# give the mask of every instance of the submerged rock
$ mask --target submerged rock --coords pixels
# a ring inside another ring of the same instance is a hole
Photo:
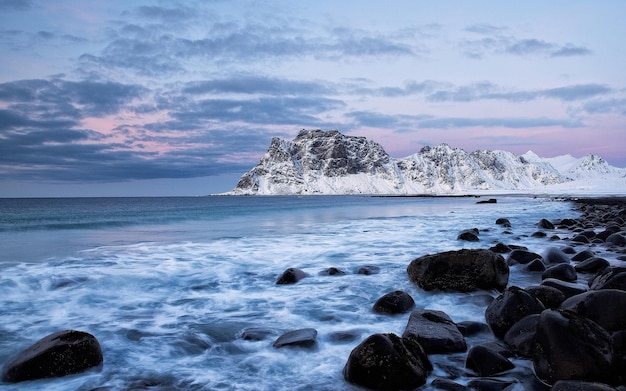
[[[464,249],[456,251],[451,251],[419,257],[411,262],[407,268],[407,272],[411,281],[426,291],[435,289],[468,292],[480,289],[494,289],[501,291],[505,289],[509,279],[509,269],[502,256],[489,250],[479,249]]]
[[[297,282],[306,277],[306,273],[300,269],[294,268],[289,268],[280,276],[276,282],[276,284],[293,284]]]
[[[316,344],[317,331],[312,328],[305,328],[303,329],[294,330],[283,334],[277,338],[273,345],[276,348],[280,348],[288,346],[295,347],[301,347],[310,348],[315,346]]]
[[[59,377],[79,373],[102,364],[103,356],[99,341],[92,335],[83,331],[68,330],[55,333],[45,337],[23,351],[6,365],[1,379],[6,382],[18,382],[38,379]]]
[[[343,370],[344,378],[349,382],[369,389],[389,391],[414,389],[425,384],[428,375],[432,369],[432,365],[423,349],[416,341],[409,338],[402,338],[394,334],[373,334],[353,349]]]

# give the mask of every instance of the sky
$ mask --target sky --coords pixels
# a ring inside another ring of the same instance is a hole
[[[335,129],[347,135],[364,136],[381,144],[393,158],[412,155],[424,146],[445,143],[471,152],[478,149],[503,150],[521,154],[531,150],[541,157],[599,155],[616,167],[626,167],[626,22],[626,0],[583,1],[571,0],[508,2],[498,1],[402,0],[276,1],[0,0],[0,197],[125,196],[194,196],[231,191],[242,174],[252,168],[267,150],[273,137],[293,139],[301,129]]]

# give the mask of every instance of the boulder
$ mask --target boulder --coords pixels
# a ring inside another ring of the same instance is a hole
[[[367,266],[363,266],[361,267],[357,270],[357,274],[367,275],[371,275],[380,273],[380,267],[376,266],[368,265]]]
[[[509,269],[502,256],[489,250],[479,249],[463,249],[456,251],[451,251],[419,257],[411,262],[407,268],[407,272],[410,280],[423,289],[429,291],[435,289],[468,292],[480,289],[495,289],[499,291],[504,290],[508,282],[509,274]]]
[[[510,223],[509,219],[505,218],[498,218],[495,223],[504,227],[510,228],[511,227],[511,223]]]
[[[592,320],[609,332],[626,330],[626,291],[611,289],[603,289],[589,291],[569,298],[562,303],[560,309],[569,310],[575,312],[579,315]]]
[[[396,291],[388,293],[377,300],[373,307],[373,310],[378,313],[389,314],[398,314],[405,313],[414,308],[415,304],[414,299],[407,293],[397,289]]]
[[[613,343],[610,335],[604,329],[594,322],[569,311],[557,310],[545,310],[540,316],[537,326],[534,345],[533,364],[536,376],[545,383],[552,384],[559,380],[576,380],[595,381],[612,384],[616,376],[613,372]]]
[[[620,266],[610,266],[598,272],[593,278],[589,280],[589,285],[591,290],[606,289],[615,289],[626,290],[626,267]]]
[[[566,298],[563,292],[556,288],[550,286],[544,285],[535,285],[524,288],[524,290],[543,303],[546,308],[557,309]]]
[[[605,241],[606,243],[615,245],[621,247],[626,246],[626,237],[620,233],[613,233],[607,237]]]
[[[547,268],[541,275],[542,280],[549,278],[553,278],[564,281],[569,282],[573,282],[577,280],[577,273],[574,267],[569,264],[561,263],[562,264],[557,264]]]
[[[541,281],[541,286],[547,286],[555,288],[559,290],[564,294],[566,298],[585,292],[588,290],[586,286],[572,282],[568,282],[557,279],[552,278],[548,278]]]
[[[543,272],[546,270],[546,266],[541,259],[538,258],[533,260],[525,265],[524,266],[525,270],[532,272]]]
[[[543,259],[546,264],[559,264],[563,263],[568,264],[570,261],[570,257],[560,249],[555,247],[548,247],[543,253]]]
[[[555,227],[553,223],[548,220],[544,218],[539,221],[537,225],[539,228],[546,229],[554,229]]]
[[[103,361],[103,354],[98,340],[92,335],[86,332],[71,330],[65,330],[47,336],[27,348],[5,365],[2,380],[11,383],[38,379],[60,377],[80,373],[91,368],[100,366]]]
[[[540,313],[545,309],[543,304],[527,292],[516,286],[511,286],[494,300],[487,308],[485,312],[486,320],[496,337],[502,338],[511,327],[517,322],[528,315]]]
[[[344,271],[335,267],[330,267],[320,272],[319,275],[324,276],[341,276],[346,274]]]
[[[536,329],[540,314],[532,314],[523,318],[512,326],[505,334],[503,340],[515,353],[522,357],[531,358],[534,346],[534,338],[536,333]]]
[[[577,272],[584,273],[597,273],[603,270],[611,264],[605,259],[598,257],[592,256],[579,263],[574,267]]]
[[[473,242],[478,242],[479,240],[479,236],[478,238],[479,233],[478,229],[474,228],[473,229],[469,229],[461,231],[457,236],[457,240],[461,240]]]
[[[466,361],[466,368],[473,370],[479,376],[490,376],[498,374],[514,368],[514,364],[505,357],[496,351],[493,350],[486,346],[478,345],[471,348],[468,353]]]
[[[520,249],[516,249],[509,253],[506,259],[506,263],[510,266],[518,264],[527,264],[536,259],[543,261],[543,259],[541,255],[525,250]]]
[[[297,282],[306,277],[306,273],[300,269],[294,268],[289,268],[280,276],[276,282],[276,284],[293,284]]]
[[[312,328],[305,328],[290,331],[283,334],[277,338],[273,344],[273,347],[277,348],[288,347],[298,347],[311,348],[315,346],[316,344],[317,331]]]
[[[467,347],[465,339],[451,318],[445,313],[441,311],[424,309],[413,311],[410,316],[407,325],[403,334],[403,338],[413,338],[421,345],[427,354],[462,352],[466,351]]]
[[[430,384],[434,388],[446,391],[467,391],[467,387],[448,379],[440,377],[436,377]]]
[[[432,365],[423,349],[415,340],[400,337],[394,334],[374,334],[370,336],[353,349],[343,370],[344,378],[349,382],[373,390],[383,390],[388,391],[414,389],[425,384],[428,375],[432,369]]]
[[[489,250],[493,251],[493,252],[502,254],[511,252],[513,250],[509,246],[503,243],[499,242],[494,246],[490,247]]]
[[[491,331],[489,327],[486,323],[473,321],[463,321],[456,324],[457,328],[461,333],[465,337],[473,336],[478,334],[485,333],[490,333]]]

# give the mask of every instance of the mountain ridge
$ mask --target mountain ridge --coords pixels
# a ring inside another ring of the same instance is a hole
[[[580,180],[591,180],[606,175],[626,181],[626,170],[611,166],[601,157],[590,154],[578,159],[568,155],[552,158],[541,158],[530,150],[524,156],[501,150],[477,150],[470,153],[444,143],[436,146],[425,146],[415,153],[403,158],[391,158],[380,144],[364,137],[345,135],[336,130],[318,130],[303,130],[291,141],[275,137],[271,141],[269,148],[256,166],[242,175],[235,188],[224,194],[233,195],[302,195],[309,194],[332,195],[355,194],[388,195],[449,195],[480,191],[530,191]]]

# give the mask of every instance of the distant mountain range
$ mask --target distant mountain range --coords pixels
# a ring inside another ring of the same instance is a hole
[[[552,188],[564,189],[580,187],[585,181],[605,180],[609,183],[626,183],[626,168],[618,168],[611,166],[601,157],[589,154],[579,159],[568,155],[551,158],[541,158],[531,151],[522,155],[500,150],[479,150],[469,153],[462,149],[443,144],[432,147],[423,147],[419,152],[404,158],[397,159],[390,157],[380,144],[362,137],[347,136],[337,131],[302,130],[293,141],[273,138],[268,150],[256,166],[242,176],[234,189],[226,194],[237,195],[311,195],[317,194],[438,195],[465,194],[480,192],[534,191]]]

